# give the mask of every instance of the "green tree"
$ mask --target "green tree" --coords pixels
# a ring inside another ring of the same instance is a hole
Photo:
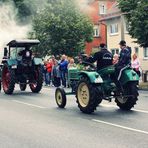
[[[148,47],[148,1],[146,0],[118,0],[119,4],[119,8],[120,8],[122,12],[124,12],[126,17],[129,24],[129,33],[132,37],[137,39],[137,41],[136,42],[140,44],[143,47]]]
[[[36,52],[40,53],[40,55],[44,56],[48,54],[55,54],[53,55],[61,54],[65,53],[65,54],[70,56],[77,55],[79,51],[83,50],[85,45],[85,42],[89,42],[92,41],[93,37],[93,26],[91,22],[88,18],[88,17],[81,13],[77,8],[75,4],[72,0],[62,0],[60,1],[54,1],[54,4],[50,1],[46,8],[41,11],[39,11],[37,15],[35,17],[33,23],[33,30],[34,30],[31,34],[33,38],[38,38],[41,42],[40,46],[35,50]]]

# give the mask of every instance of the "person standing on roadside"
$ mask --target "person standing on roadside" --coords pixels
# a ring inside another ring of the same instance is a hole
[[[46,72],[47,80],[47,85],[50,86],[51,81],[51,77],[52,65],[53,65],[51,60],[49,58],[46,65],[47,73]]]
[[[56,88],[57,87],[61,86],[61,82],[60,73],[58,62],[58,61],[55,60],[53,66],[52,65],[52,70],[51,75],[53,80],[53,84]]]
[[[59,64],[59,68],[60,70],[62,83],[63,87],[66,87],[66,76],[68,69],[67,71],[68,63],[68,62],[65,55],[62,55],[61,60]]]
[[[134,54],[132,58],[132,66],[133,70],[137,73],[139,77],[141,76],[140,69],[140,62],[136,54]]]

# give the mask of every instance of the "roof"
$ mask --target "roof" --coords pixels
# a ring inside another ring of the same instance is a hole
[[[8,43],[7,46],[14,47],[21,47],[32,46],[37,45],[41,42],[38,40],[31,40],[27,39],[25,40],[13,40]]]
[[[118,4],[116,1],[108,11],[107,14],[103,15],[101,19],[100,20],[100,21],[104,21],[114,18],[120,17],[122,14],[119,8],[118,9]]]

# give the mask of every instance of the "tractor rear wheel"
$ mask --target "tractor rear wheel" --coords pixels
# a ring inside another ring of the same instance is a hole
[[[86,79],[82,78],[79,83],[77,88],[76,95],[78,106],[80,110],[84,113],[89,114],[95,111],[93,110],[96,110],[96,106],[97,107],[100,102],[101,104],[102,99],[98,94],[96,91],[97,85],[96,87],[93,83],[92,85],[88,79]]]
[[[43,82],[43,75],[42,71],[40,67],[38,67],[35,71],[35,75],[34,76],[35,82],[34,82],[30,84],[29,83],[30,88],[33,93],[39,93],[41,91]]]
[[[138,90],[136,82],[130,82],[128,83],[123,87],[124,91],[124,93],[122,97],[119,97],[121,96],[115,98],[115,103],[116,101],[117,107],[118,105],[120,109],[125,110],[129,110],[134,107],[134,106],[136,103],[138,99]]]
[[[5,93],[5,94],[9,94],[9,95],[13,93],[15,85],[15,71],[7,66],[8,65],[4,65],[2,71],[2,83],[3,89]]]

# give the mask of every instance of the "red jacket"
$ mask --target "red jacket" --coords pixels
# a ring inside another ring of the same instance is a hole
[[[54,65],[50,62],[46,64],[46,66],[47,72],[51,72],[52,70],[52,66]]]

